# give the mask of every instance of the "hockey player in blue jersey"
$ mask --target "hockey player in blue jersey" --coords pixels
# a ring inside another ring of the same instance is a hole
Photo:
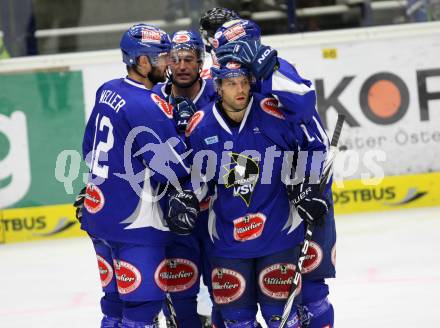
[[[250,68],[259,80],[255,88],[264,94],[273,94],[286,110],[285,115],[295,121],[300,121],[306,123],[314,120],[322,126],[312,98],[316,97],[311,82],[300,77],[292,65],[278,56],[276,51],[270,47],[260,44],[260,28],[254,22],[247,20],[232,20],[224,24],[217,30],[213,41],[216,51],[218,61],[222,63],[232,60],[237,60]],[[330,187],[326,194],[326,200],[329,205],[329,210],[326,216],[315,229],[313,237],[303,269],[302,303],[299,309],[301,314],[302,326],[312,328],[333,327],[334,317],[333,307],[327,297],[329,289],[324,279],[335,277],[335,256],[336,231]],[[296,196],[297,188],[291,188],[290,190],[292,200]]]
[[[187,176],[190,171],[185,159],[187,150],[177,131],[173,118],[172,106],[150,90],[155,84],[165,79],[170,43],[169,36],[160,29],[144,24],[133,25],[123,36],[120,45],[123,61],[127,67],[128,77],[107,81],[97,90],[95,105],[86,126],[83,143],[83,155],[90,169],[89,180],[86,188],[81,227],[91,236],[97,256],[101,282],[104,294],[101,300],[103,316],[101,328],[154,328],[158,327],[157,316],[161,309],[166,289],[163,285],[167,274],[162,271],[165,262],[165,248],[171,237],[170,230],[181,232],[194,224],[198,205],[190,193],[173,190],[180,187],[179,179]],[[187,211],[185,215],[178,218],[173,216],[165,217],[167,198],[162,196],[167,192],[181,204],[187,202],[193,204],[193,212]]]
[[[291,208],[283,181],[282,171],[284,154],[291,150],[324,151],[326,147],[319,129],[315,121],[303,124],[291,120],[283,114],[285,108],[279,108],[274,98],[255,93],[251,95],[251,76],[246,68],[235,62],[230,62],[219,68],[212,69],[221,99],[193,116],[188,126],[189,142],[193,150],[192,187],[196,190],[206,182],[212,195],[209,216],[209,232],[214,243],[212,281],[214,300],[221,310],[227,328],[257,327],[256,316],[258,302],[267,325],[272,328],[279,326],[279,320],[287,297],[300,244],[304,237],[304,227],[300,220],[292,221],[290,213]],[[299,327],[297,312],[292,312],[287,327]],[[315,207],[320,210],[313,214],[319,217],[326,212],[327,206],[320,202]],[[320,170],[320,166],[309,166],[307,171]]]
[[[184,132],[187,124],[188,117],[185,110],[179,108],[190,107],[192,102],[197,108],[202,108],[208,103],[214,100],[216,96],[212,80],[208,79],[203,79],[200,75],[204,61],[204,45],[199,32],[182,30],[176,32],[172,35],[169,71],[167,83],[159,83],[152,90],[171,103],[176,109],[178,117],[176,122],[179,129]],[[177,106],[182,102],[182,106]],[[187,99],[191,100],[186,103]]]
[[[207,231],[207,223],[208,219],[207,208],[202,205],[207,203],[206,199],[201,203],[198,221],[194,232],[188,236],[173,236],[173,242],[167,247],[166,252],[168,269],[171,273],[168,280],[168,287],[174,307],[176,311],[179,328],[196,328],[202,326],[197,310],[197,297],[199,290],[199,279],[202,274],[205,285],[210,288],[210,272],[209,255],[212,242],[210,241]],[[179,130],[183,133],[192,114],[217,98],[212,79],[205,80],[200,77],[204,58],[204,45],[199,32],[182,30],[174,33],[171,37],[170,63],[167,83],[159,83],[152,89],[158,94],[174,106],[174,115]],[[193,279],[183,279],[177,273],[186,272]]]

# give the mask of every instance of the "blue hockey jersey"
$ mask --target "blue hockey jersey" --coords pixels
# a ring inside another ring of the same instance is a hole
[[[197,249],[197,240],[201,240],[208,253],[211,248],[212,243],[208,235],[208,212],[209,194],[208,197],[204,199],[200,202],[200,212],[198,216],[198,222],[194,231],[191,236],[183,236],[173,235],[174,241],[178,240],[178,243],[182,243],[195,249]],[[214,82],[210,79],[201,79],[201,87],[193,102],[198,110],[207,106],[208,104],[213,102],[217,97],[217,93],[214,87]],[[156,85],[152,90],[171,103],[174,102],[171,95],[171,83],[162,83]],[[207,193],[206,189],[203,193]]]
[[[259,94],[254,94],[246,110],[244,118],[240,126],[234,127],[228,124],[218,104],[213,103],[195,114],[189,124],[188,132],[193,161],[192,166],[192,189],[196,190],[206,182],[212,194],[209,216],[209,231],[214,244],[214,255],[219,257],[240,258],[250,258],[263,256],[289,248],[300,243],[304,237],[304,228],[301,219],[292,220],[291,209],[283,182],[286,174],[284,156],[288,151],[297,150],[317,151],[326,152],[326,137],[317,125],[318,121],[312,118],[307,124],[295,121],[284,113],[289,112],[286,108],[280,107],[278,101],[274,98]],[[197,176],[204,177],[197,181]]]
[[[83,155],[90,168],[89,180],[86,193],[82,223],[82,228],[94,236],[113,241],[141,244],[162,245],[168,242],[171,234],[163,218],[166,186],[168,182],[177,184],[179,178],[189,175],[189,167],[186,163],[186,145],[178,135],[172,116],[172,107],[159,96],[133,80],[126,78],[112,80],[102,85],[97,91],[95,105],[86,126],[83,144]]]
[[[196,96],[193,100],[193,102],[199,110],[204,107],[209,103],[215,100],[217,94],[214,86],[214,82],[210,79],[201,79],[201,86],[200,90]],[[170,96],[171,92],[171,83],[160,83],[154,86],[153,91],[171,103],[173,103],[172,97]]]
[[[307,123],[314,117],[318,117],[316,106],[316,93],[313,85],[311,81],[301,77],[295,67],[286,60],[278,56],[278,68],[271,73],[266,79],[257,81],[253,88],[254,91],[276,99],[283,105],[286,110],[285,115],[291,120]]]
[[[294,66],[282,58],[278,57],[279,66],[267,79],[259,81],[257,85],[256,91],[265,95],[271,95],[277,99],[282,105],[285,111],[285,114],[289,121],[296,122],[301,122],[308,123],[314,117],[318,117],[316,106],[316,93],[314,88],[312,82],[301,77]]]

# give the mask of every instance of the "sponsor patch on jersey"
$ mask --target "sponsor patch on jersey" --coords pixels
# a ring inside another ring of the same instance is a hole
[[[124,261],[118,260],[114,260],[115,275],[117,283],[118,291],[121,294],[128,294],[134,291],[138,288],[141,283],[142,279],[140,272],[136,267],[129,263]]]
[[[100,276],[101,284],[103,288],[107,286],[111,281],[113,277],[113,270],[111,266],[102,256],[98,255],[97,254],[98,267]]]
[[[151,43],[149,42],[156,43],[160,43],[161,38],[161,34],[159,31],[151,29],[142,29],[141,43],[142,42],[146,42]]]
[[[245,29],[244,28],[241,24],[237,24],[237,25],[231,27],[224,31],[224,33],[223,33],[228,41],[232,41],[237,39],[241,37],[246,35]]]
[[[187,32],[183,31],[181,32],[177,32],[174,36],[172,40],[173,43],[184,43],[190,41],[190,36]]]
[[[259,285],[262,292],[269,297],[280,300],[283,299],[287,299],[293,280],[295,269],[295,265],[290,263],[277,263],[267,267],[260,272],[259,277]],[[300,277],[299,287],[296,292],[296,296],[300,292],[301,288],[301,279]]]
[[[186,137],[189,137],[198,124],[200,123],[204,116],[204,112],[202,111],[198,111],[193,115],[188,123],[185,133]]]
[[[198,270],[196,265],[191,261],[187,259],[179,258],[172,258],[170,259],[166,259],[161,262],[155,272],[154,278],[156,283],[163,291],[174,292],[179,292],[187,290],[194,285],[198,278]]]
[[[168,118],[172,119],[173,117],[173,106],[156,94],[152,93],[151,96],[152,99],[156,104],[165,114]]]
[[[336,268],[336,242],[332,248],[331,253],[331,261],[334,267],[335,266]]]
[[[211,276],[212,280],[212,284],[214,299],[217,304],[227,304],[232,302],[240,298],[244,292],[246,287],[246,283],[244,277],[240,273],[233,270],[228,269],[224,268],[214,268]]]
[[[215,136],[211,136],[204,139],[205,143],[208,145],[214,144],[219,142],[218,136],[216,134]]]
[[[205,211],[209,209],[209,207],[211,200],[211,196],[209,196],[205,198],[200,202],[199,201],[199,205],[200,211]]]
[[[278,100],[274,98],[264,98],[260,103],[260,107],[267,113],[273,116],[284,120],[285,118],[284,114],[280,111],[279,106]]]
[[[318,244],[314,242],[310,242],[309,246],[303,265],[301,273],[308,273],[314,270],[321,264],[323,257],[323,253],[322,249]]]
[[[248,214],[245,216],[238,218],[233,221],[234,225],[234,239],[238,241],[245,241],[252,240],[258,238],[262,234],[264,227],[266,219],[265,215],[261,213],[254,214]]]
[[[88,184],[86,190],[85,198],[84,202],[84,206],[88,212],[94,214],[100,211],[103,207],[105,203],[105,199],[103,194],[99,187],[95,185],[92,184]]]

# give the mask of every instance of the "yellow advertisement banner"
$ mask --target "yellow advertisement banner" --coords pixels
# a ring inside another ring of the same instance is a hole
[[[344,181],[344,187],[338,187],[335,182],[333,186],[333,196],[335,212],[340,214],[370,211],[384,211],[408,208],[435,206],[440,206],[440,172],[421,174],[386,177],[378,184],[368,184],[368,181],[356,180],[350,180]]]
[[[335,182],[332,190],[336,214],[340,214],[371,211],[383,211],[417,207],[440,206],[440,172],[423,174],[400,176],[386,177],[378,184],[373,185],[361,180],[352,180],[344,181],[344,186],[339,188]],[[86,236],[85,232],[80,229],[80,225],[74,216],[75,210],[71,204],[59,205],[10,209],[0,210],[0,243],[9,243],[27,241]]]
[[[73,237],[86,236],[85,232],[80,230],[80,226],[74,215],[75,211],[71,204],[59,205],[10,209],[0,211],[1,228],[0,229],[0,243],[8,243],[37,240],[43,240]]]

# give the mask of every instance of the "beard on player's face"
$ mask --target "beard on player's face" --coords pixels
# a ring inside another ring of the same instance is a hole
[[[161,82],[165,82],[166,78],[166,76],[165,69],[162,69],[158,67],[152,67],[151,71],[148,73],[148,77],[150,81],[154,84],[160,83]]]

